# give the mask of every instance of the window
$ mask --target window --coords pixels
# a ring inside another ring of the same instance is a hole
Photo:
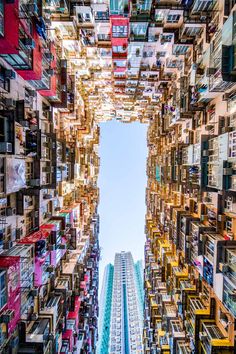
[[[127,26],[121,26],[113,25],[112,28],[112,33],[113,37],[121,38],[123,37],[127,37],[128,33],[128,29]]]
[[[6,275],[6,271],[1,271],[0,274],[0,308],[2,308],[7,302],[7,287],[6,283],[7,285]]]
[[[83,22],[90,22],[91,20],[90,13],[79,13],[78,16],[78,20],[80,23]]]
[[[32,67],[26,63],[27,62],[30,62],[31,57],[29,53],[28,55],[30,56],[25,55],[23,51],[20,51],[20,53],[22,56],[15,54],[2,54],[1,57],[3,57],[14,69],[25,70],[29,69]],[[21,58],[24,57],[25,60],[26,58],[26,62]]]
[[[141,37],[145,37],[146,35],[146,33],[148,25],[147,23],[140,23],[138,24],[131,24],[131,34],[135,35],[133,36]]]
[[[116,60],[118,61],[114,61],[114,65],[117,67],[126,67],[126,60]]]
[[[127,49],[127,47],[125,46],[113,46],[112,49],[114,53],[126,53]]]
[[[97,11],[95,15],[95,20],[107,20],[109,19],[109,15],[108,11],[104,12],[105,11]]]
[[[180,18],[180,15],[171,15],[173,14],[167,16],[167,22],[170,23],[178,23]]]
[[[0,36],[4,36],[4,1],[2,0],[0,0]]]
[[[110,35],[108,34],[98,34],[97,36],[99,41],[109,41],[110,39]]]
[[[154,54],[154,52],[150,50],[149,51],[145,51],[143,54],[144,59],[145,58],[152,57]]]
[[[166,52],[165,51],[164,51],[157,52],[157,56],[156,54],[157,58],[164,57],[166,56]]]
[[[170,43],[173,37],[171,33],[170,35],[168,34],[166,35],[162,35],[161,40],[161,44],[168,43]]]

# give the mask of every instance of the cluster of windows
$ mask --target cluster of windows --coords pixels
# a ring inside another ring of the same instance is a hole
[[[178,23],[180,19],[180,15],[170,14],[169,16],[168,14],[166,21],[169,23]]]
[[[124,38],[128,36],[128,26],[117,25],[113,25],[112,28],[112,36],[115,38]]]
[[[7,286],[6,271],[3,271],[3,269],[0,273],[0,307],[2,310],[3,306],[7,303]]]
[[[126,53],[127,51],[127,47],[125,46],[114,46],[112,47],[113,53]]]
[[[3,36],[4,36],[4,0],[0,0],[0,37]]]
[[[95,14],[95,20],[101,21],[106,20],[110,19],[109,18],[109,12],[107,11],[97,11]]]
[[[111,39],[109,34],[99,34],[97,35],[98,41],[109,41]]]

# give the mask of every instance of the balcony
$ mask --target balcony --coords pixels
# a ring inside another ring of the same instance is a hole
[[[1,300],[0,305],[1,309],[0,314],[0,320],[1,326],[3,329],[2,335],[0,339],[0,348],[10,339],[11,334],[16,330],[17,323],[20,319],[20,308],[21,304],[20,289],[20,262],[19,258],[9,257],[0,257],[0,265],[1,269],[0,273],[1,287]]]
[[[15,148],[15,136],[13,126],[14,126],[15,116],[15,112],[13,111],[1,110],[0,113],[0,132],[1,130],[0,137],[0,153],[5,154],[14,154],[16,149]]]
[[[0,44],[1,56],[26,80],[36,80],[41,79],[42,71],[41,65],[42,61],[41,45],[39,36],[38,34],[35,20],[32,20],[34,14],[31,9],[35,7],[29,7],[30,4],[23,4],[18,9],[18,2],[13,2],[15,3],[6,4],[5,11],[5,23],[13,23],[13,27],[5,26],[4,31],[4,35],[0,40]]]
[[[0,67],[0,92],[4,94],[10,92],[10,80],[15,79],[16,75],[14,71],[12,70],[6,69],[5,67],[1,66]]]
[[[201,346],[205,352],[210,353],[210,354],[217,353],[218,349],[225,351],[226,350],[228,354],[233,354],[234,350],[234,344],[226,337],[223,334],[219,328],[214,321],[203,321],[201,328],[201,332],[199,334]]]
[[[204,29],[204,25],[202,24],[196,24],[186,23],[184,24],[183,24],[180,30],[180,34],[181,40],[187,40],[193,38],[200,38],[201,35]]]
[[[48,339],[47,337],[49,330],[49,320],[45,319],[41,320],[33,322],[30,323],[29,326],[26,331],[26,342],[31,342],[42,343]]]
[[[233,25],[233,15],[231,15],[225,23],[221,31],[218,32],[211,44],[210,65],[211,68],[214,68],[214,72],[210,75],[209,80],[209,92],[223,92],[229,89],[233,86],[236,81],[236,75],[234,67],[234,54],[235,48],[233,44],[232,39],[229,34],[232,29]]]
[[[206,13],[214,8],[216,1],[214,0],[195,0],[192,7],[192,14],[202,13]]]
[[[45,6],[45,8],[48,8],[53,9],[53,15],[57,17],[57,16],[64,15],[68,15],[69,9],[69,1],[67,0],[47,0]]]
[[[9,250],[1,254],[1,256],[0,260],[4,261],[4,257],[9,257],[10,260],[11,256],[13,261],[15,257],[20,257],[20,287],[22,288],[31,289],[33,286],[33,282],[34,260],[34,250],[32,245],[23,245],[17,244],[17,245],[13,247]]]
[[[56,51],[54,46],[52,42],[47,42],[42,49],[43,51],[42,62],[42,66],[43,68],[41,80],[34,80],[30,81],[30,83],[35,89],[39,91],[42,96],[46,96],[55,95],[56,87]]]
[[[49,233],[40,231],[38,231],[23,238],[19,241],[19,244],[31,244],[34,248],[35,257],[34,258],[34,286],[40,286],[46,283],[49,277],[48,267],[50,264],[50,254],[48,250],[48,243]]]
[[[54,334],[55,336],[57,329],[58,323],[62,315],[62,311],[61,298],[60,296],[50,297],[46,304],[43,308],[39,310],[39,313],[40,319],[46,318],[44,319],[50,318],[50,332]]]
[[[184,340],[183,342],[183,340],[179,340],[177,343],[177,353],[182,354],[191,354],[192,352],[192,350],[190,344]]]
[[[113,16],[121,16],[128,17],[129,13],[129,8],[128,1],[126,0],[123,2],[122,3],[117,0],[112,0],[110,4],[110,14]]]
[[[56,52],[52,51],[55,55],[53,55],[53,61],[51,65],[51,69],[52,69],[54,74],[54,69],[56,72],[56,66],[57,68],[57,75],[56,73],[51,76],[50,83],[50,89],[48,90],[40,90],[40,94],[41,94],[46,97],[51,103],[53,107],[60,108],[67,108],[68,100],[67,85],[68,81],[67,72],[67,60],[63,59],[62,58],[59,62],[56,58]]]
[[[94,25],[94,18],[93,9],[89,6],[77,6],[75,7],[76,17],[77,23],[79,27],[87,27],[85,28],[93,27]]]

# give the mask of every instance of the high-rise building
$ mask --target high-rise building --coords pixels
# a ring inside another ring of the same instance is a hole
[[[143,328],[143,304],[144,300],[143,293],[143,270],[141,261],[134,263],[133,258],[130,252],[123,252],[115,254],[114,266],[110,264],[105,267],[100,303],[100,309],[99,332],[100,334],[97,353],[100,354],[143,354],[142,336]]]
[[[166,353],[234,353],[236,306],[236,100],[236,4],[233,0],[0,0],[0,278],[0,353],[8,354],[39,353],[70,353],[94,354],[97,340],[99,244],[98,240],[99,218],[97,212],[99,193],[97,183],[100,161],[98,152],[100,131],[99,122],[115,118],[123,122],[140,121],[148,124],[147,192],[146,196],[145,297],[144,350],[146,354]],[[107,303],[105,342],[113,336],[113,304]],[[124,343],[110,342],[115,347],[132,345],[132,336],[126,327]],[[119,278],[112,266],[108,266],[106,280],[115,284]],[[126,284],[119,297],[128,299],[129,292]],[[113,296],[113,287],[106,290],[105,299]],[[142,303],[142,289],[138,287],[136,298]],[[127,300],[121,309],[126,309],[129,304]]]

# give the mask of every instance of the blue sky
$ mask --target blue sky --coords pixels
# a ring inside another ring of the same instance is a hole
[[[102,249],[100,267],[100,280],[102,277],[104,268],[107,263],[113,263],[115,252],[126,251],[131,251],[135,260],[143,259],[144,249],[144,229],[146,208],[145,204],[146,172],[146,161],[147,153],[146,140],[147,126],[140,123],[133,123],[125,124],[114,120],[109,122],[101,123],[101,133],[99,154],[101,158],[101,163],[99,176],[100,200],[99,208],[100,220],[100,245]]]

